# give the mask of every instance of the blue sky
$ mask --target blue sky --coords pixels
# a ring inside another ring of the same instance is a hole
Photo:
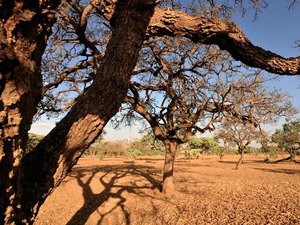
[[[250,12],[243,17],[237,16],[232,20],[242,28],[244,33],[248,36],[252,43],[285,57],[294,57],[300,55],[300,48],[295,48],[295,41],[300,39],[300,29],[299,25],[300,19],[300,4],[296,4],[295,7],[290,10],[288,8],[288,1],[282,0],[271,1],[267,9],[263,9],[256,21],[253,21],[253,14]],[[300,107],[300,76],[291,77],[285,76],[278,79],[270,84],[278,87],[289,93],[295,106]]]
[[[296,4],[294,8],[288,10],[288,1],[282,0],[273,0],[265,10],[264,8],[258,16],[257,20],[253,21],[253,12],[247,13],[244,17],[238,16],[234,17],[233,21],[242,28],[243,32],[248,36],[252,43],[256,45],[285,57],[294,57],[300,55],[300,48],[296,48],[295,42],[300,39],[300,31],[299,27],[300,17],[300,3]],[[300,108],[300,76],[282,76],[268,84],[271,87],[277,87],[288,93],[289,96],[295,107]],[[285,119],[283,119],[278,122],[277,126],[265,126],[264,129],[271,132],[276,128],[280,128]],[[299,119],[299,114],[297,116]]]
[[[257,20],[254,21],[254,15],[253,11],[248,11],[244,17],[238,15],[233,18],[233,21],[242,28],[243,32],[247,35],[251,42],[256,45],[285,57],[292,57],[300,55],[300,48],[295,48],[295,41],[300,39],[300,3],[295,5],[294,9],[288,10],[288,1],[282,0],[272,0],[267,9],[262,9],[262,12],[258,16]],[[270,83],[269,86],[275,86],[287,92],[291,97],[292,101],[296,107],[300,108],[300,76],[284,76]],[[113,130],[110,126],[106,126],[107,135],[104,137],[109,140],[124,139],[139,137],[138,131],[139,129],[137,125],[131,128],[127,127],[123,127],[117,130]],[[49,132],[54,127],[55,121],[42,120],[37,123],[33,124],[31,132],[45,134]]]

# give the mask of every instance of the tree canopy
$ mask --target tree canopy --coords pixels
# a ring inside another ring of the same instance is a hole
[[[283,125],[281,130],[277,129],[273,135],[272,136],[272,140],[276,143],[277,143],[279,148],[284,151],[288,152],[290,156],[287,158],[293,161],[295,161],[295,156],[300,154],[300,121],[295,120],[297,121],[291,121],[284,124]]]
[[[237,147],[238,152],[240,155],[240,157],[236,165],[236,169],[239,169],[240,164],[243,162],[243,159],[246,148],[251,144],[251,142],[258,140],[262,134],[261,133],[256,127],[251,124],[248,123],[244,124],[237,120],[233,119],[227,119],[229,120],[225,120],[222,124],[222,129],[219,130],[216,135],[219,139],[223,140],[224,143],[228,143],[232,145]]]

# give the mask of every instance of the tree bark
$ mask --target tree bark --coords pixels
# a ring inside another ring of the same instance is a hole
[[[166,194],[170,194],[174,193],[175,190],[173,181],[174,167],[175,158],[178,144],[177,141],[168,139],[164,141],[165,149],[165,157],[163,173],[163,179],[162,192]]]
[[[149,33],[156,35],[184,36],[194,41],[209,44],[218,44],[220,48],[228,50],[235,58],[251,66],[258,67],[273,73],[284,74],[299,74],[299,58],[284,58],[255,46],[247,39],[233,23],[229,23],[219,20],[210,20],[200,17],[194,17],[190,22],[178,12],[164,11],[157,9],[158,15],[151,20],[152,27],[149,22],[154,10],[154,4],[150,4],[145,0],[138,0],[118,1],[115,14],[111,20],[114,29],[112,39],[109,44],[100,69],[94,82],[84,95],[76,100],[76,104],[69,113],[33,152],[29,154],[23,159],[27,135],[37,104],[41,97],[41,88],[40,61],[46,45],[46,41],[51,32],[51,27],[54,22],[55,11],[60,1],[21,1],[11,1],[5,0],[0,2],[0,138],[0,180],[0,224],[7,224],[32,223],[40,205],[49,194],[61,181],[76,162],[86,147],[99,135],[107,122],[117,111],[126,94],[130,75],[135,65],[140,48],[145,37],[145,29],[150,26]],[[184,19],[185,23],[178,24],[179,19]],[[168,180],[168,174],[164,174],[164,180]],[[190,27],[191,23],[199,27]],[[198,19],[200,24],[195,24]]]
[[[240,150],[240,157],[236,165],[235,169],[238,170],[240,166],[243,162],[244,154],[244,150]]]
[[[127,93],[129,84],[129,80],[137,60],[139,51],[145,38],[145,33],[155,6],[154,4],[148,4],[147,1],[135,0],[119,1],[116,8],[115,15],[111,20],[113,28],[113,34],[107,46],[104,58],[93,83],[83,95],[76,99],[75,104],[70,111],[35,149],[35,150],[25,156],[22,162],[22,175],[20,181],[22,187],[17,196],[20,208],[18,212],[19,220],[28,223],[32,223],[37,213],[40,206],[46,198],[68,173],[84,151],[102,131],[109,119],[116,114]]]
[[[259,68],[269,72],[284,75],[293,75],[300,74],[300,57],[285,58],[276,54],[254,45],[250,41],[242,31],[235,23],[218,18],[209,18],[190,15],[184,12],[171,10],[172,9],[161,9],[157,8],[151,20],[148,30],[151,35],[160,36],[166,35],[173,36],[182,36],[188,38],[195,43],[212,44],[218,45],[220,49],[228,51],[232,56],[234,58],[244,63],[249,66]]]
[[[40,71],[41,58],[46,46],[46,41],[51,33],[51,28],[54,21],[54,11],[61,1],[1,1],[0,8],[0,172],[0,224],[14,224],[18,203],[16,199],[16,194],[20,189],[18,177],[20,172],[19,167],[24,154],[28,137],[28,131],[31,125],[32,119],[36,111],[36,107],[41,98],[42,79]]]
[[[249,66],[259,68],[269,72],[281,75],[300,75],[300,57],[294,57],[286,58],[257,46],[255,46],[235,23],[217,17],[207,18],[204,16],[196,16],[177,10],[173,10],[169,8],[165,9],[161,9],[157,7],[151,20],[148,29],[148,33],[153,36],[162,36],[166,35],[171,36],[180,36],[188,38],[195,43],[212,44],[218,45],[220,49],[228,51],[233,57]],[[106,18],[111,18],[115,2],[111,0],[104,0],[105,4],[97,4],[98,0],[92,0],[92,4],[101,12],[103,13]]]

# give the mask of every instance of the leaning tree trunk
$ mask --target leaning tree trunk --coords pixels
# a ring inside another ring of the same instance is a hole
[[[37,213],[39,208],[45,199],[62,180],[76,163],[83,152],[93,141],[102,132],[103,128],[110,118],[116,114],[128,90],[129,80],[137,60],[140,49],[145,38],[145,32],[155,5],[143,0],[129,0],[118,3],[115,11],[115,15],[112,19],[113,33],[110,41],[107,46],[104,58],[93,83],[83,95],[76,99],[75,104],[70,111],[32,152],[26,155],[22,161],[22,175],[20,181],[22,188],[17,195],[19,206],[18,216],[19,216],[17,223],[21,221],[28,223],[32,223]]]
[[[176,154],[178,144],[177,141],[173,140],[166,140],[164,141],[165,149],[165,157],[163,173],[163,179],[162,192],[166,194],[172,194],[175,190],[173,181],[174,165]]]
[[[239,150],[240,156],[240,157],[236,165],[235,169],[238,170],[243,161],[244,155],[244,150]]]
[[[36,112],[37,105],[41,98],[42,79],[40,71],[41,59],[43,53],[46,46],[46,41],[51,33],[51,27],[54,22],[54,11],[58,6],[61,1],[21,1],[1,1],[0,8],[0,224],[13,224],[17,213],[18,203],[16,197],[20,187],[18,177],[20,173],[19,169],[22,157],[24,156],[28,134],[33,117]]]
[[[274,161],[273,163],[279,163],[284,161],[288,161],[291,160],[291,156],[288,156],[288,157]]]
[[[280,163],[278,162],[288,161],[297,162],[296,159],[296,151],[299,149],[294,150],[296,149],[293,149],[288,151],[289,155],[288,157],[274,161],[274,163]]]

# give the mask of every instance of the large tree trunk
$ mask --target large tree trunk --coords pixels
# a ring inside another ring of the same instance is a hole
[[[165,157],[163,173],[163,179],[162,192],[166,194],[172,194],[175,190],[173,181],[174,165],[176,154],[178,144],[177,141],[173,140],[166,140],[164,141],[165,149]]]
[[[18,204],[16,195],[20,187],[18,181],[20,163],[25,151],[28,133],[33,117],[36,112],[36,107],[41,98],[42,80],[40,70],[41,58],[45,48],[47,39],[51,33],[51,27],[54,22],[54,10],[58,5],[60,1],[43,2],[35,1],[1,1],[0,8],[0,173],[0,224],[11,224],[15,221]]]
[[[140,49],[145,38],[145,32],[155,6],[144,1],[140,0],[129,0],[127,1],[121,1],[117,4],[115,15],[112,19],[113,31],[112,37],[107,46],[105,55],[94,82],[83,95],[78,98],[75,104],[67,115],[33,151],[25,156],[22,162],[22,176],[20,182],[22,187],[17,196],[20,206],[19,214],[19,223],[21,219],[27,223],[32,223],[37,213],[40,206],[45,199],[67,174],[83,152],[93,141],[102,132],[103,128],[110,118],[116,114],[128,90],[129,80],[137,60]]]

